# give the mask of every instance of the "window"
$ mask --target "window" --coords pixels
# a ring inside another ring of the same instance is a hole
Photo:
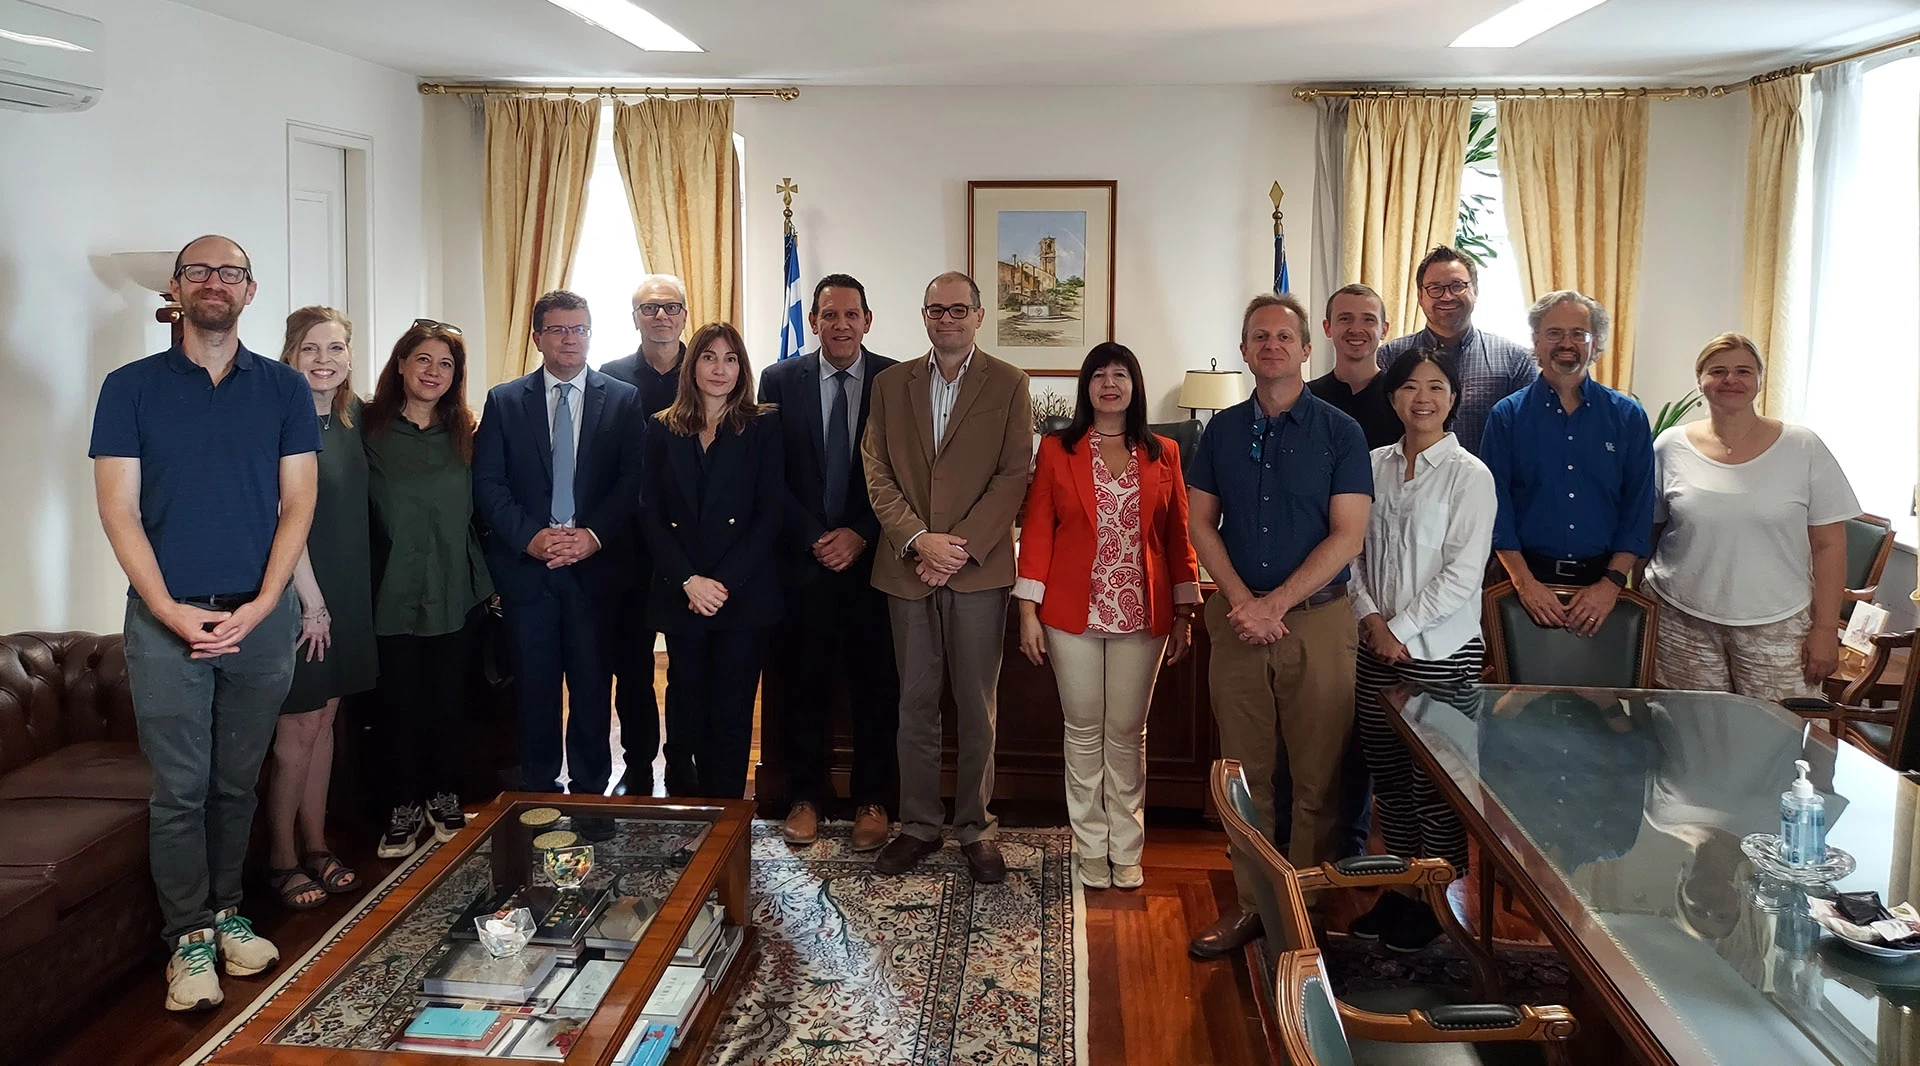
[[[1812,229],[1807,268],[1812,281],[1804,383],[1798,417],[1821,437],[1845,470],[1864,510],[1886,517],[1906,516],[1913,512],[1920,385],[1920,346],[1913,317],[1914,293],[1920,289],[1920,150],[1913,132],[1920,127],[1920,56],[1883,63],[1859,75],[1856,88],[1824,94],[1821,110],[1831,150],[1812,163],[1816,168]]]
[[[647,272],[615,153],[611,102],[603,105],[592,167],[589,176],[582,231],[571,268],[569,286],[589,302],[594,330],[588,350],[589,365],[597,367],[610,360],[634,353],[639,345],[639,331],[634,327],[630,309],[632,292]]]
[[[1532,334],[1526,323],[1527,305],[1505,218],[1497,145],[1497,109],[1492,101],[1475,102],[1469,136],[1467,161],[1462,178],[1460,216],[1455,244],[1458,249],[1475,260],[1479,271],[1478,300],[1472,317],[1476,328],[1526,344]]]

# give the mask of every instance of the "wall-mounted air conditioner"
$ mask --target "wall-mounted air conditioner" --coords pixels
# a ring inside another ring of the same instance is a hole
[[[104,80],[104,28],[99,21],[23,0],[0,0],[0,107],[29,111],[78,111],[91,107],[100,97]]]

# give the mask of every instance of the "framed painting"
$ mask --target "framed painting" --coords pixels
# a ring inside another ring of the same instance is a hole
[[[967,188],[968,267],[987,307],[980,344],[990,352],[1028,370],[1076,370],[1091,346],[1113,339],[1116,181],[969,181]]]
[[[1070,419],[1074,413],[1078,380],[1077,368],[1072,370],[1056,369],[1028,369],[1033,431],[1036,437],[1040,435],[1046,422],[1054,418]]]

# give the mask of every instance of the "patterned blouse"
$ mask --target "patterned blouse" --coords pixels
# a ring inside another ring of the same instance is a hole
[[[1089,632],[1114,635],[1145,632],[1148,628],[1141,520],[1140,475],[1137,458],[1129,448],[1127,467],[1117,479],[1099,456],[1096,438],[1090,434],[1086,442],[1093,450],[1093,483],[1096,512],[1096,550],[1092,573],[1088,628]]]

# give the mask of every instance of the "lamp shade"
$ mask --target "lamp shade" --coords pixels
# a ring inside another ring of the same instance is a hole
[[[111,258],[129,280],[146,290],[164,295],[168,293],[176,253],[169,251],[111,252]]]
[[[1188,370],[1185,375],[1176,406],[1190,409],[1217,411],[1234,405],[1246,399],[1248,393],[1239,370]]]

